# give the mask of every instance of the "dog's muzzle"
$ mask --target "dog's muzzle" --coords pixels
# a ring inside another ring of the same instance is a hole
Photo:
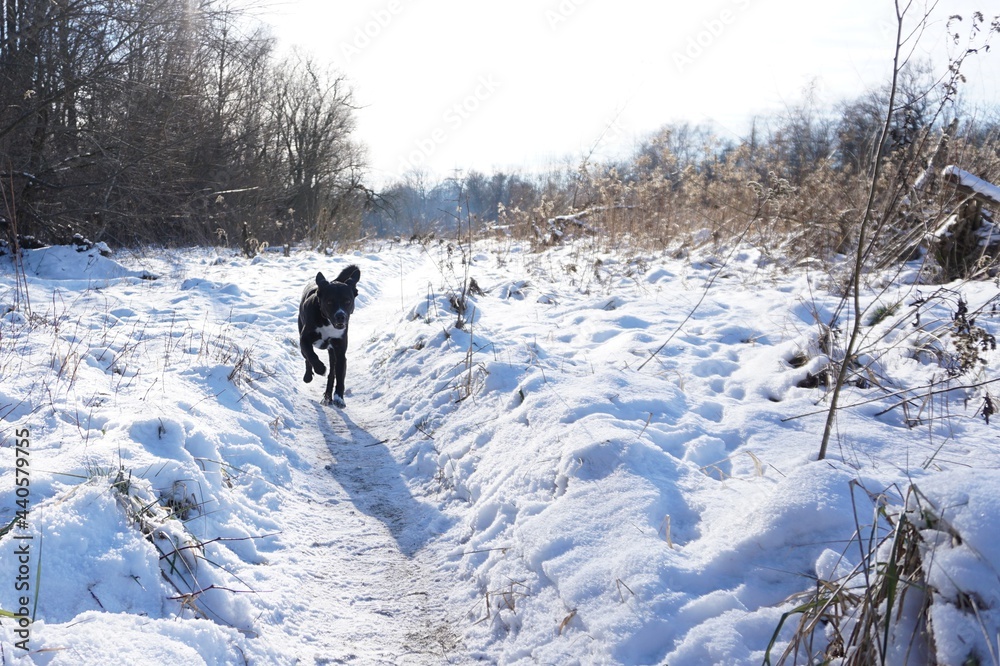
[[[339,310],[334,316],[331,322],[334,328],[338,330],[343,330],[347,325],[348,318],[345,312]]]

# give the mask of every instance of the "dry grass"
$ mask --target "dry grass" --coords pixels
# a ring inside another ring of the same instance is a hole
[[[783,615],[767,649],[764,663],[769,665],[785,624],[792,618],[799,619],[787,644],[773,664],[837,663],[846,666],[866,666],[890,663],[937,663],[934,628],[931,618],[933,604],[961,604],[969,595],[959,590],[959,600],[944,599],[931,583],[936,548],[960,545],[964,540],[916,486],[909,486],[902,507],[890,507],[884,494],[874,497],[875,515],[871,526],[858,525],[855,537],[843,552],[842,562],[846,563],[850,554],[861,553],[862,560],[848,572],[829,580],[817,579],[812,590],[790,598],[796,606]],[[963,664],[999,663],[995,654],[979,654],[972,645]]]
[[[548,186],[514,205],[500,207],[496,228],[504,236],[529,241],[538,249],[573,239],[588,238],[601,250],[683,251],[698,246],[722,247],[741,237],[773,261],[794,264],[808,258],[830,259],[850,252],[861,222],[869,180],[867,171],[851,169],[832,156],[801,165],[783,150],[779,138],[757,146],[746,141],[721,147],[713,136],[698,161],[686,161],[673,154],[672,129],[665,129],[637,154],[620,164],[597,166],[584,164],[563,187]],[[866,265],[879,268],[912,256],[927,235],[960,200],[948,187],[915,200],[913,187],[937,146],[938,126],[927,126],[909,149],[890,152],[887,169],[878,186],[876,236]],[[994,180],[1000,179],[1000,159],[990,147],[966,135],[951,142],[953,161]]]

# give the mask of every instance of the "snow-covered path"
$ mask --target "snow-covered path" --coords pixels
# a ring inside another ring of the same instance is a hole
[[[278,645],[286,644],[298,664],[438,664],[460,644],[440,597],[433,592],[434,573],[421,561],[419,550],[428,537],[434,509],[417,501],[410,494],[384,444],[375,439],[356,419],[366,419],[377,406],[354,399],[349,412],[337,412],[300,393],[296,403],[303,424],[293,444],[301,459],[280,507],[284,547],[270,558],[272,593],[281,595],[270,621],[261,623],[266,639]]]
[[[400,283],[364,272],[358,310],[352,322],[347,383],[348,408],[343,410],[319,404],[326,377],[317,377],[311,385],[300,382],[301,362],[295,344],[288,347],[296,380],[292,400],[294,418],[289,446],[298,458],[280,508],[283,547],[272,554],[266,582],[273,589],[267,603],[275,609],[271,620],[259,623],[268,642],[278,645],[289,643],[288,656],[293,664],[439,664],[455,657],[462,640],[453,625],[455,619],[438,592],[441,581],[422,549],[437,530],[443,530],[442,518],[435,505],[415,499],[402,476],[400,466],[385,442],[373,435],[367,424],[378,423],[386,407],[370,397],[376,390],[368,370],[371,362],[357,348],[387,321],[398,318],[399,299],[390,299],[380,291]],[[405,270],[419,275],[430,270],[425,255],[413,254]],[[328,274],[336,274],[350,258],[314,264]],[[265,299],[268,294],[279,301],[288,294],[271,292],[267,283],[261,285]],[[312,275],[308,268],[297,275]]]

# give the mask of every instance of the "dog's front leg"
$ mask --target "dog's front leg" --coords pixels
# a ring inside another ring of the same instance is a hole
[[[312,381],[314,372],[322,377],[326,372],[326,368],[315,352],[312,343],[308,341],[304,336],[300,340],[300,351],[305,360],[306,369],[303,380],[306,384]]]

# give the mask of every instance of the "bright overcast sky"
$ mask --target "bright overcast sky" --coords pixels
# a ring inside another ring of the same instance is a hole
[[[670,121],[713,122],[719,132],[735,138],[747,134],[751,115],[774,115],[802,100],[807,87],[814,86],[821,103],[852,97],[889,78],[894,32],[893,0],[702,0],[698,2],[667,0],[326,0],[279,0],[262,18],[273,27],[282,49],[294,45],[342,70],[352,82],[360,109],[358,138],[368,146],[373,180],[386,182],[417,166],[440,178],[456,170],[532,170],[579,159],[598,144],[598,155],[619,154]],[[946,19],[952,14],[968,14],[977,7],[988,13],[995,1],[941,0],[918,51],[944,60]],[[989,54],[970,61],[966,69],[975,99],[997,103],[1000,78],[1000,54]]]

